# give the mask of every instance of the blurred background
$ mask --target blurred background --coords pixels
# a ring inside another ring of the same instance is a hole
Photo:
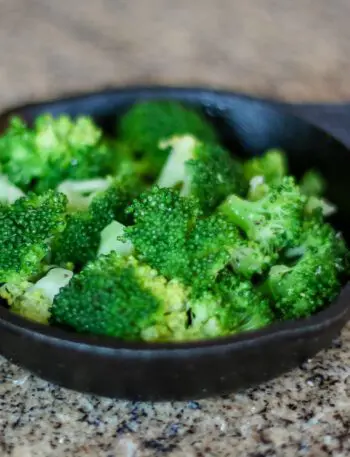
[[[283,99],[296,100],[339,100],[350,98],[350,28],[350,0],[201,0],[196,3],[185,0],[58,0],[0,0],[0,108],[15,103],[120,84],[151,84],[202,85],[227,88]]]

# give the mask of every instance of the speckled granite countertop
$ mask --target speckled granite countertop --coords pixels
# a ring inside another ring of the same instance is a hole
[[[182,457],[287,457],[303,456],[312,457],[325,457],[329,456],[346,457],[350,456],[350,326],[343,333],[342,338],[335,341],[332,347],[287,375],[254,389],[215,399],[196,401],[155,404],[126,402],[75,393],[49,384],[0,359],[0,449],[13,457],[64,457],[68,456],[87,457],[151,457],[155,456]]]
[[[60,1],[32,0],[0,0],[0,108],[25,100],[54,96],[63,92],[79,91],[119,83],[141,83],[202,84],[236,89],[291,100],[342,100],[350,98],[350,30],[349,26],[350,4],[347,0],[299,0],[280,2],[273,0],[203,0],[197,4],[183,0],[144,0],[138,3],[119,0]],[[350,325],[332,347],[293,372],[260,387],[222,398],[183,403],[135,404],[79,394],[48,384],[0,358],[0,456],[25,457],[150,457],[156,456],[179,457],[324,457],[328,456],[345,457],[350,455]]]

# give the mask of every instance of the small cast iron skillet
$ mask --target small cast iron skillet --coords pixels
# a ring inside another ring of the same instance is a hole
[[[177,344],[160,344],[128,343],[108,338],[81,335],[58,328],[41,326],[11,314],[5,307],[0,306],[0,353],[43,378],[71,389],[107,396],[137,400],[189,399],[226,393],[268,380],[296,366],[322,349],[328,346],[349,318],[350,285],[346,285],[336,300],[322,311],[308,319],[279,323],[262,330],[204,342]],[[350,240],[350,154],[343,141],[350,141],[343,126],[350,120],[350,109],[345,106],[327,107],[315,106],[307,107],[278,104],[227,92],[202,89],[181,88],[143,87],[115,89],[14,108],[0,116],[0,130],[6,127],[9,115],[17,114],[30,122],[40,113],[49,112],[55,115],[62,113],[91,115],[108,131],[112,131],[116,116],[124,112],[134,101],[149,98],[177,99],[202,108],[216,125],[224,143],[241,156],[257,155],[270,147],[282,147],[287,151],[292,173],[298,176],[310,167],[317,167],[325,176],[329,184],[328,198],[338,206],[339,212],[332,222]],[[331,130],[342,142],[337,140],[330,134],[303,120],[302,116]]]

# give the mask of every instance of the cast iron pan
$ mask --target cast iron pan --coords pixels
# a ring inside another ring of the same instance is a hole
[[[71,389],[106,396],[136,400],[157,400],[198,398],[226,393],[263,382],[291,369],[330,344],[349,318],[350,285],[346,285],[336,300],[322,311],[307,319],[276,324],[262,330],[206,342],[179,344],[161,344],[127,343],[112,339],[80,335],[57,328],[43,326],[28,322],[12,314],[4,307],[0,306],[0,352],[7,358],[48,380]],[[115,89],[14,108],[0,116],[0,130],[6,127],[9,115],[16,113],[30,122],[42,112],[92,115],[107,131],[111,131],[116,115],[120,114],[136,100],[150,98],[176,99],[202,108],[215,122],[225,144],[244,157],[258,154],[270,147],[282,147],[287,151],[292,172],[298,176],[309,167],[317,167],[325,176],[329,184],[328,198],[339,207],[339,212],[332,222],[350,241],[350,153],[347,148],[350,143],[350,136],[346,130],[350,122],[350,108],[345,105],[321,106],[286,105],[252,98],[232,93],[202,89],[144,88]]]

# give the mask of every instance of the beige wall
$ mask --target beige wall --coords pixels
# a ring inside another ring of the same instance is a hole
[[[350,2],[345,0],[202,0],[195,2],[184,0],[62,0],[58,1],[38,0],[0,0],[0,107],[25,99],[45,97],[67,91],[81,90],[120,83],[141,83],[206,84],[225,87],[283,98],[318,100],[350,98]]]

